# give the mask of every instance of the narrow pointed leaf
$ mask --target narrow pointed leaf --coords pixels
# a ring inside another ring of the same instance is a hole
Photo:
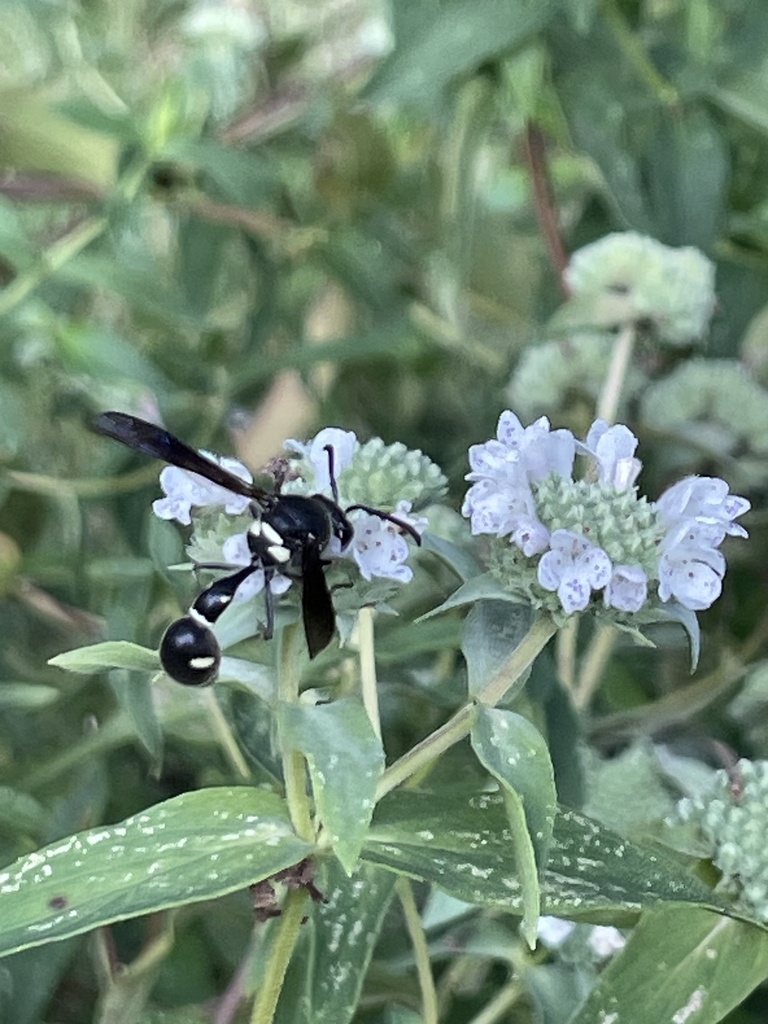
[[[531,609],[525,606],[505,600],[478,600],[471,608],[463,624],[462,639],[462,649],[467,665],[469,694],[477,696],[496,674],[514,650],[518,647],[530,628],[532,617]],[[524,686],[529,674],[525,672],[511,690],[515,693]]]
[[[570,1024],[589,1024],[601,1020],[630,1020],[635,1024],[658,1024],[661,1020],[684,1024],[717,1024],[768,977],[768,932],[759,926],[721,916],[709,910],[680,906],[657,908],[644,914],[621,954],[612,961],[601,975],[597,985]]]
[[[283,704],[279,712],[280,733],[284,747],[301,751],[307,759],[318,813],[331,838],[335,852],[347,872],[351,873],[356,866],[373,811],[376,786],[384,766],[384,755],[380,740],[374,732],[362,703],[356,699],[347,698],[331,703],[311,706]]]
[[[364,859],[410,877],[425,879],[461,900],[478,905],[502,906],[519,915],[523,910],[523,893],[512,853],[512,839],[501,796],[489,794],[474,795],[399,791],[380,801],[363,854]],[[548,865],[542,876],[542,912],[586,921],[633,921],[644,907],[667,901],[717,907],[718,901],[711,890],[681,867],[677,860],[659,850],[629,842],[593,820],[572,811],[561,811],[556,818]]]
[[[479,706],[471,734],[472,746],[480,761],[499,782],[502,788],[509,827],[512,835],[512,847],[523,896],[523,932],[531,947],[536,944],[536,925],[540,912],[540,877],[546,864],[553,831],[556,809],[556,794],[553,769],[544,739],[532,723],[519,714],[494,708]]]
[[[372,954],[393,895],[396,875],[370,865],[361,865],[348,877],[337,860],[330,858],[323,864],[316,879],[326,899],[326,903],[316,903],[308,913],[313,940],[302,949],[303,959],[299,972],[294,971],[284,989],[278,1008],[276,1024],[349,1024],[358,1008],[360,995]],[[299,988],[304,994],[303,1000],[296,1001],[295,992]]]
[[[486,600],[493,600],[504,601],[514,604],[518,603],[516,598],[503,588],[502,584],[489,573],[474,577],[463,584],[441,604],[422,615],[418,621],[423,621],[448,610],[469,605],[474,605],[477,601]]]
[[[114,825],[96,828],[64,838],[16,861],[0,873],[0,955],[75,935],[101,925],[187,903],[219,896],[270,876],[308,856],[312,848],[293,833],[285,803],[273,793],[247,787],[203,789],[171,799]]]
[[[148,671],[159,671],[160,667],[157,652],[127,641],[109,641],[64,652],[50,659],[49,664],[77,673],[90,674],[113,668],[132,669]]]

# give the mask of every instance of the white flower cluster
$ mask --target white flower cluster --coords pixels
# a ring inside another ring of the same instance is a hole
[[[635,456],[637,440],[627,427],[597,420],[582,443],[568,429],[552,430],[546,416],[526,427],[508,410],[499,419],[496,438],[469,448],[470,486],[461,511],[470,519],[472,533],[505,538],[528,558],[541,593],[556,594],[561,609],[567,614],[586,610],[594,594],[601,591],[603,606],[624,613],[636,613],[646,604],[652,582],[662,603],[673,599],[694,612],[709,607],[720,593],[726,560],[718,549],[727,534],[744,537],[747,531],[732,521],[749,509],[749,501],[728,493],[728,485],[718,478],[689,477],[672,486],[654,505],[637,495],[635,482],[642,466]],[[572,477],[577,452],[593,459],[593,475],[577,482]]]
[[[325,556],[353,559],[364,579],[384,578],[403,583],[410,581],[414,572],[406,563],[410,545],[394,523],[361,510],[348,513],[354,532],[353,539],[343,551],[337,537],[332,538]],[[248,497],[235,494],[197,474],[172,466],[162,469],[160,483],[165,496],[153,502],[153,511],[160,518],[188,525],[192,522],[192,509],[218,507],[234,517],[246,512],[251,503]],[[308,467],[313,486],[309,487],[303,480],[292,483],[284,489],[293,494],[312,494],[320,492],[332,498],[331,469],[328,446],[332,451],[334,477],[339,481],[360,445],[354,433],[336,428],[327,428],[320,431],[312,441],[305,443],[292,439],[285,441],[285,447],[298,455]],[[222,556],[233,568],[250,565],[253,561],[246,532],[240,531],[229,536],[222,544]],[[420,533],[427,525],[426,519],[412,516],[410,501],[395,502],[393,515]],[[236,600],[246,600],[264,588],[264,572],[256,569],[238,588]],[[250,483],[253,479],[247,468],[237,460],[203,452],[229,472]],[[291,586],[291,578],[275,574],[269,583],[273,592],[280,595]],[[344,508],[344,495],[342,490],[338,498]]]
[[[647,321],[654,324],[660,339],[671,345],[687,344],[703,336],[715,308],[714,265],[695,247],[669,247],[650,237],[633,232],[617,232],[608,235],[574,253],[565,272],[565,280],[573,296],[592,306],[591,323],[609,326],[617,323]]]

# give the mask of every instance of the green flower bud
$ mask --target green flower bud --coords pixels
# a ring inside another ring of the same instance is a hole
[[[753,485],[764,482],[768,473],[765,462],[768,451],[768,392],[755,381],[743,365],[735,360],[720,359],[716,360],[693,360],[681,365],[667,377],[651,385],[643,396],[641,408],[643,420],[656,430],[665,430],[692,441],[698,451],[704,448],[720,458],[738,454],[738,464],[734,467],[744,481]]]
[[[575,531],[605,551],[613,564],[639,566],[650,579],[655,579],[658,569],[658,543],[664,532],[654,507],[634,489],[622,490],[585,480],[575,480],[552,474],[532,484],[538,519],[550,531],[561,529]],[[537,572],[538,556],[529,557],[505,537],[489,540],[488,563],[490,572],[508,587],[523,599],[550,612],[559,625],[567,620],[557,594],[544,588],[539,582]],[[604,612],[619,621],[626,617],[615,611]]]
[[[440,468],[419,450],[410,450],[400,441],[387,446],[380,438],[373,438],[356,449],[349,464],[340,475],[338,483],[343,499],[351,504],[359,503],[391,511],[397,501],[410,501],[415,509],[423,508],[439,499],[447,490],[447,480]]]
[[[545,412],[551,416],[554,411],[565,408],[572,411],[574,394],[584,396],[590,408],[594,406],[608,371],[616,338],[612,334],[582,331],[574,333],[564,340],[549,341],[530,346],[522,354],[507,389],[507,395],[513,408],[525,419],[532,419]],[[646,380],[645,375],[636,366],[630,366],[623,390],[623,399],[628,400],[640,391]]]
[[[674,816],[668,823],[673,827],[684,823],[697,825],[700,837],[707,846],[710,858],[721,873],[718,889],[729,894],[741,909],[763,922],[768,922],[768,850],[765,843],[765,836],[768,829],[768,761],[752,762],[743,758],[731,773],[722,770],[715,773],[711,789],[696,798],[685,798],[679,802]]]
[[[649,237],[632,232],[610,234],[575,253],[566,271],[566,281],[573,295],[559,320],[602,326],[619,326],[623,324],[648,322],[654,327],[658,340],[672,346],[687,345],[702,338],[715,306],[714,283],[714,265],[694,247],[670,248]]]

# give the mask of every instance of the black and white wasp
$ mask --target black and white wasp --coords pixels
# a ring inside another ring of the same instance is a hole
[[[230,604],[239,586],[258,569],[264,571],[265,623],[261,634],[268,640],[274,631],[274,598],[270,583],[277,573],[300,582],[302,619],[310,658],[317,656],[331,641],[335,627],[335,611],[323,568],[330,563],[324,555],[332,539],[337,538],[342,552],[349,546],[355,533],[347,514],[357,509],[390,521],[420,543],[419,535],[411,525],[383,511],[360,504],[341,508],[334,472],[333,448],[326,446],[333,499],[321,494],[310,495],[282,494],[278,485],[272,493],[240,478],[162,428],[129,414],[111,411],[98,415],[91,424],[95,431],[143,453],[200,476],[232,492],[247,497],[254,520],[246,535],[252,562],[216,581],[200,593],[184,616],[170,624],[161,641],[159,654],[162,665],[168,676],[185,685],[207,686],[216,680],[222,653],[211,627]]]

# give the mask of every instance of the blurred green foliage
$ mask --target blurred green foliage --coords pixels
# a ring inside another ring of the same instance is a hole
[[[70,833],[126,817],[189,790],[241,782],[208,708],[185,692],[151,696],[148,674],[129,666],[93,676],[66,674],[46,662],[60,651],[109,638],[151,646],[189,600],[192,586],[167,567],[184,559],[179,534],[150,516],[158,468],[92,435],[85,426],[92,413],[114,407],[165,422],[192,445],[237,452],[256,468],[279,451],[281,440],[331,423],[426,451],[448,474],[454,508],[460,503],[467,447],[492,435],[520,357],[545,343],[567,362],[568,338],[552,319],[564,299],[560,278],[569,252],[613,230],[639,230],[669,245],[697,245],[717,266],[718,308],[705,349],[665,351],[645,336],[619,416],[640,436],[645,490],[654,495],[684,472],[721,474],[753,501],[749,545],[733,551],[724,598],[704,618],[703,678],[690,682],[683,634],[659,628],[654,652],[621,645],[608,666],[590,721],[576,715],[548,661],[535,667],[523,710],[548,735],[561,801],[579,806],[588,783],[577,747],[589,740],[605,756],[638,735],[668,741],[713,764],[724,743],[741,755],[768,758],[764,697],[755,690],[755,715],[722,714],[747,665],[759,662],[765,646],[768,310],[768,6],[748,0],[230,0],[0,0],[0,863],[10,861]],[[0,961],[0,1019],[15,1023],[210,1020],[206,1004],[226,991],[248,944],[253,914],[246,893],[180,910],[172,926],[163,915],[118,923],[107,932],[25,951]],[[514,1020],[566,1021],[595,980],[593,967],[549,975],[524,952],[508,915],[442,907],[429,934],[445,1024],[476,1020],[496,994],[526,978]],[[383,725],[389,756],[399,755],[461,703],[465,679],[456,620],[434,620],[399,630],[384,620],[378,640]],[[396,914],[384,919],[392,887],[367,863],[367,899],[358,908],[377,950],[355,1020],[387,1024],[414,1019],[420,1002],[411,948]],[[764,935],[731,920],[751,964],[704,1020],[763,1021],[768,1001],[757,987],[768,974]],[[273,779],[267,712],[236,688],[220,697],[257,780]],[[581,434],[592,420],[598,383],[583,368],[558,377],[546,414]],[[400,610],[407,621],[445,599],[457,579],[428,556]],[[320,1007],[332,917],[299,947],[297,973],[311,962]],[[466,752],[452,751],[436,782],[468,789],[479,777]],[[155,953],[157,959],[131,984],[104,967]],[[712,912],[690,908],[691,935],[703,944]],[[280,1020],[310,1020],[289,1005],[291,973]],[[332,662],[328,677],[344,685],[344,667]]]

